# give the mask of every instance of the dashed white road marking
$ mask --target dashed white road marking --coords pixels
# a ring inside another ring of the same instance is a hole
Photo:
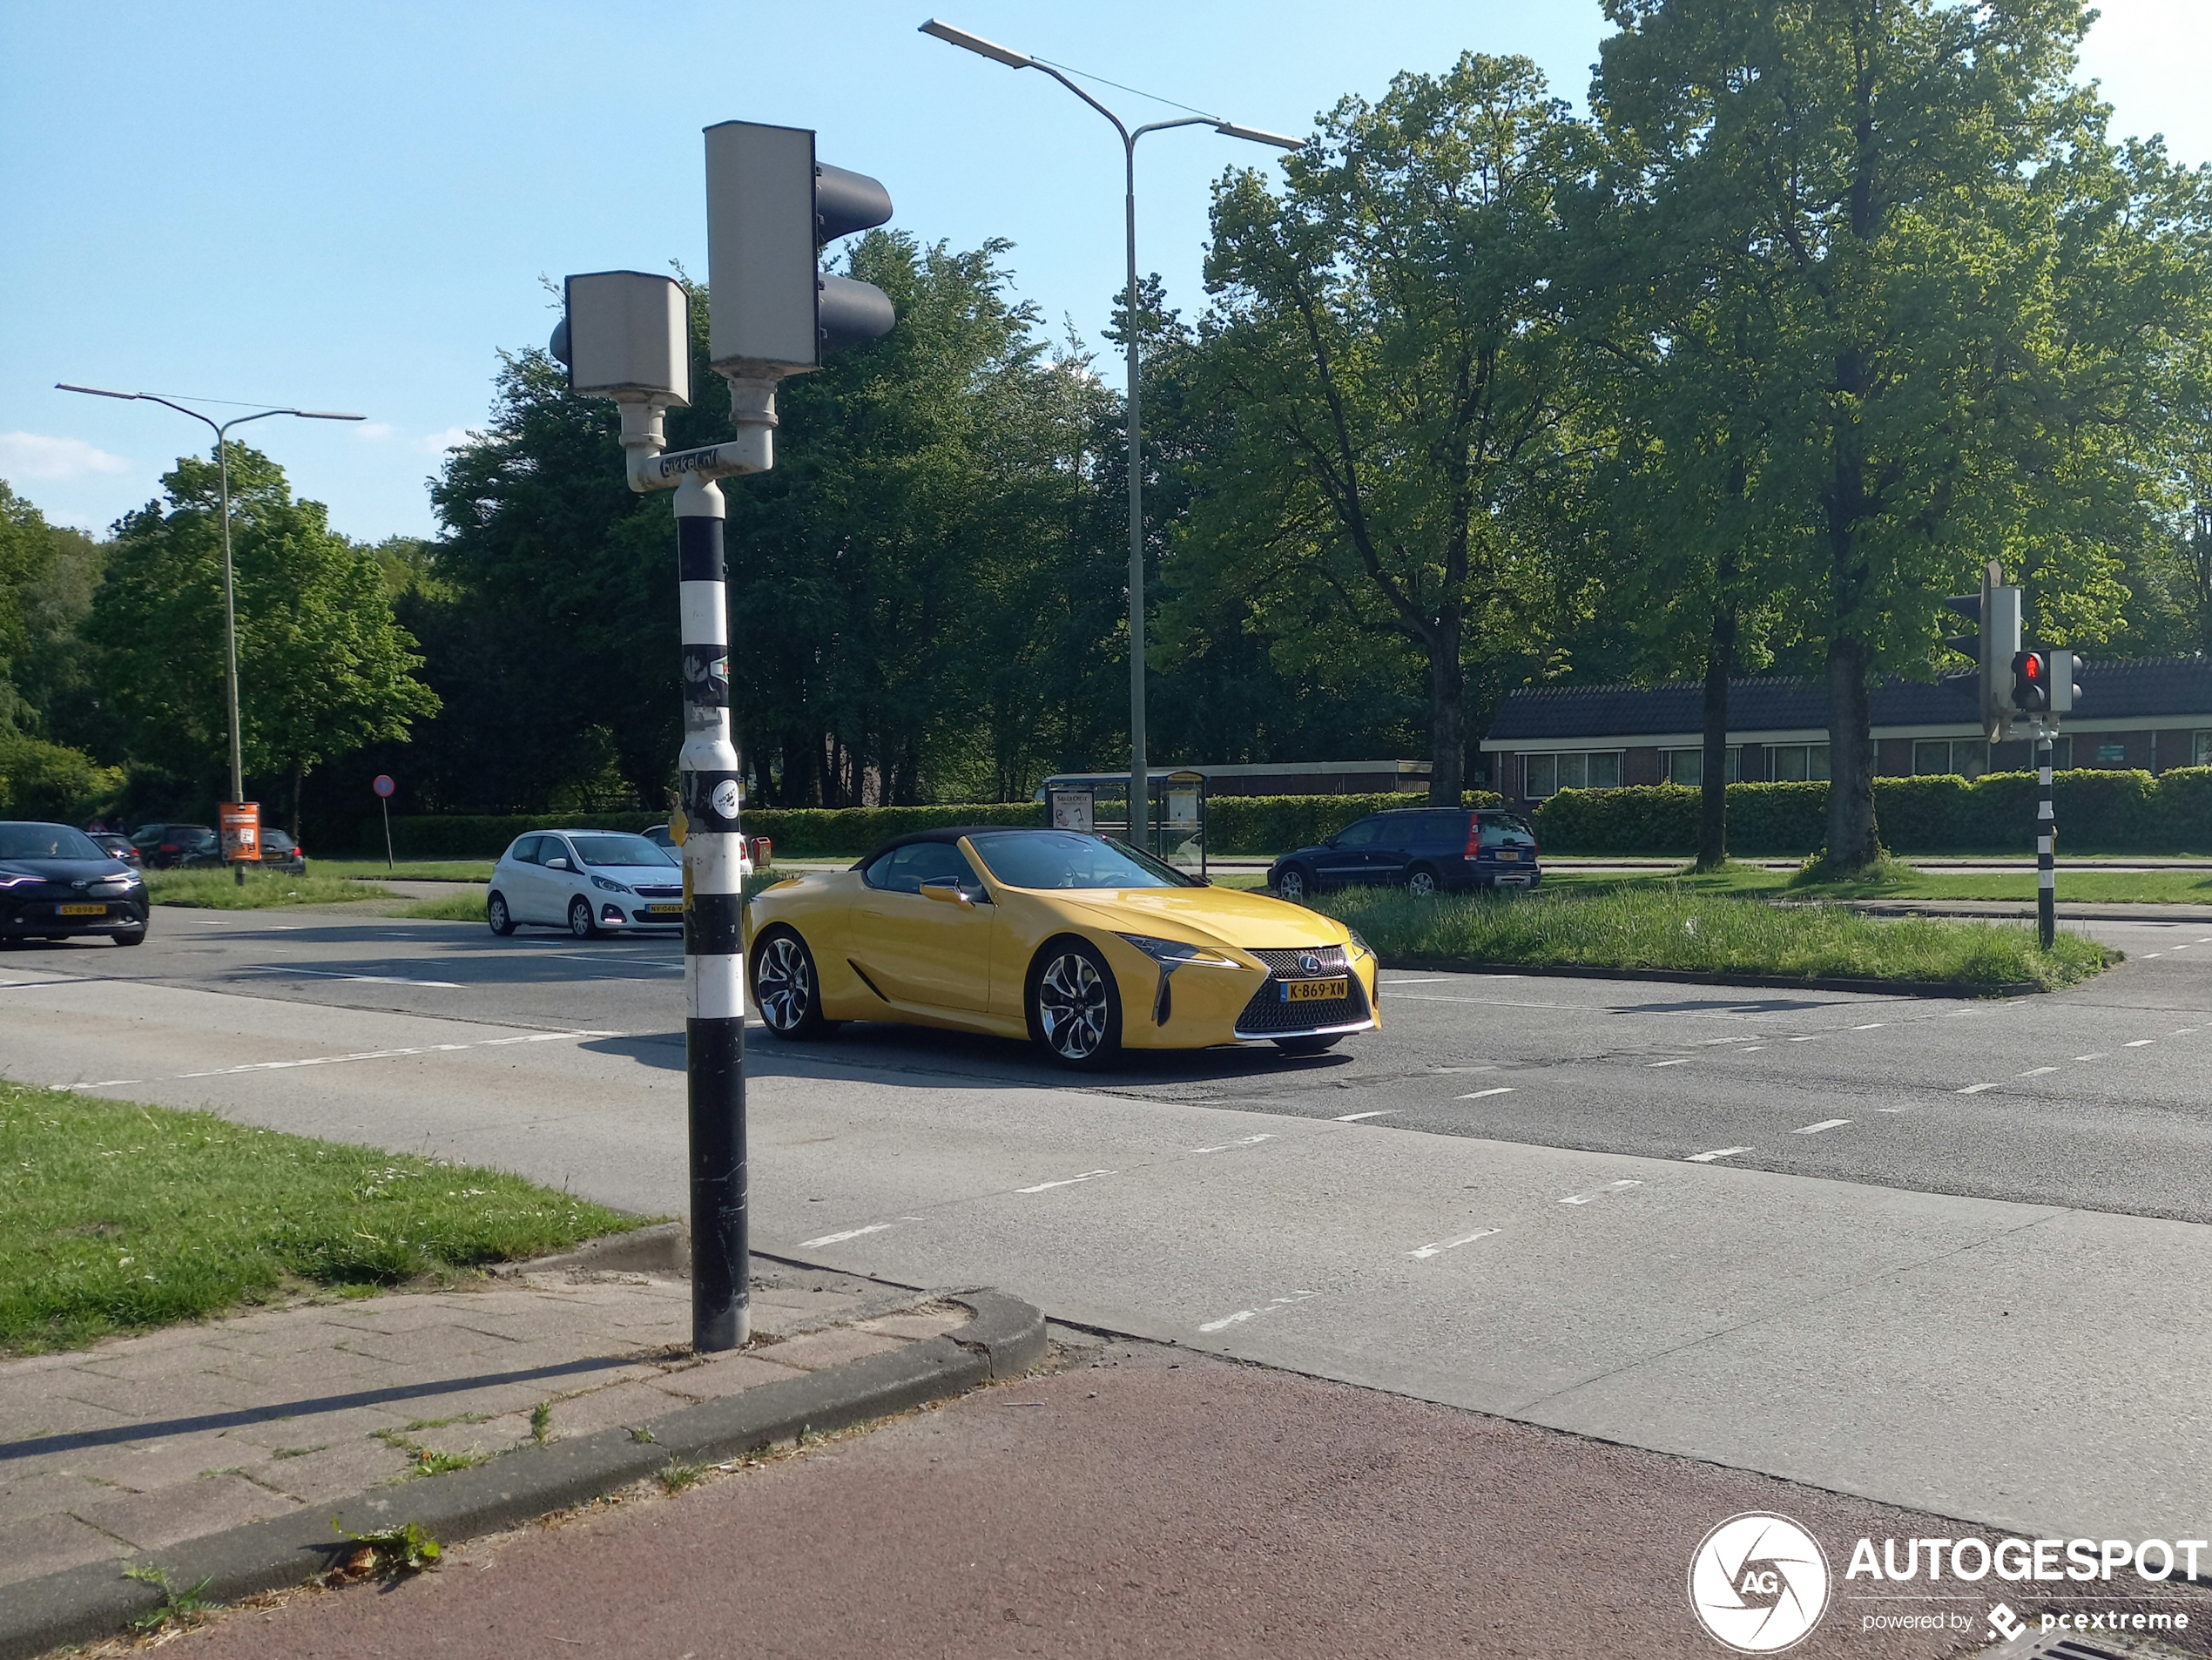
[[[2077,1062],[2087,1062],[2107,1057],[2108,1052],[2092,1052],[2073,1057]]]
[[[1113,1170],[1095,1170],[1082,1173],[1073,1178],[1047,1182],[1015,1190],[1017,1193],[1032,1194],[1074,1184],[1120,1172]]]
[[[1499,1232],[1498,1228],[1482,1228],[1460,1237],[1423,1245],[1408,1252],[1408,1258],[1418,1259],[1433,1258],[1448,1251]]]
[[[1812,1034],[1792,1036],[1786,1041],[1792,1043],[1799,1043],[1815,1041],[1823,1034]]]
[[[1380,1116],[1388,1116],[1397,1110],[1375,1110],[1338,1116],[1331,1120],[1334,1122],[1347,1123],[1359,1122]]]
[[[2057,1066],[2047,1065],[2027,1070],[2015,1076],[2023,1078],[2037,1076],[2054,1073],[2059,1070]]]
[[[1460,1100],[1472,1100],[1514,1092],[1514,1086],[1499,1086],[1473,1092],[1457,1097]]]
[[[1856,1031],[1863,1031],[1880,1029],[1884,1026],[1885,1022],[1872,1022],[1853,1027],[1850,1029]]]
[[[1615,1181],[1576,1195],[1564,1198],[1558,1202],[1568,1205],[1580,1205],[1588,1204],[1605,1196],[1643,1184],[1640,1180],[1624,1179]]]
[[[1730,1157],[1754,1150],[1749,1146],[1737,1146],[1716,1150],[1696,1155],[1688,1156],[1683,1162],[1710,1163],[1723,1158]]]
[[[888,1230],[897,1225],[891,1223],[883,1223],[834,1232],[800,1242],[797,1249],[813,1249],[832,1245],[858,1238]]]
[[[1852,1120],[1846,1118],[1837,1118],[1819,1122],[1796,1129],[1790,1133],[1800,1135],[1814,1135],[1850,1124]]]
[[[2165,952],[2151,952],[2145,954],[2145,960],[2155,959],[2162,956]]]
[[[1192,1154],[1209,1154],[1255,1144],[1268,1140],[1276,1138],[1272,1132],[1258,1134],[1238,1139],[1231,1143],[1190,1150]]]
[[[1768,1045],[1754,1045],[1741,1049],[1737,1051],[1740,1054],[1746,1054],[1762,1052]]]
[[[1313,1291],[1297,1292],[1287,1297],[1277,1297],[1263,1306],[1239,1310],[1224,1318],[1200,1325],[1197,1329],[1203,1333],[1211,1333],[1221,1331],[1233,1325],[1251,1320],[1285,1306],[1291,1306],[1318,1294]]]
[[[395,976],[368,975],[265,964],[253,966],[259,972],[306,975],[361,982],[420,987],[435,989],[461,989],[460,982],[415,979]]]
[[[2188,1029],[2178,1029],[2170,1035],[2175,1036],[2192,1035],[2200,1029],[2190,1028]]]
[[[1694,1057],[1683,1057],[1676,1059],[1648,1063],[1650,1067],[1660,1068],[1674,1066],[1689,1063],[1689,1059]]]
[[[1993,1083],[1984,1083],[1965,1087],[1955,1091],[1962,1095],[1973,1095],[1997,1087]]]
[[[2132,1041],[2122,1046],[2130,1048],[2148,1046],[2154,1043],[2155,1040],[2144,1039]]]

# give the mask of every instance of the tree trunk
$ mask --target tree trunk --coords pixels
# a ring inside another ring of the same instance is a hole
[[[1854,874],[1874,863],[1880,856],[1872,787],[1874,762],[1867,680],[1867,649],[1864,640],[1841,637],[1831,643],[1828,654],[1829,724],[1831,775],[1827,805],[1827,858],[1833,874]]]
[[[290,833],[295,844],[301,840],[302,800],[305,766],[296,759],[293,769],[292,809],[291,813]]]
[[[1465,726],[1465,674],[1460,660],[1462,623],[1457,615],[1440,618],[1430,638],[1432,686],[1431,754],[1432,765],[1430,799],[1433,805],[1459,806],[1463,795]]]
[[[1726,861],[1726,743],[1729,724],[1729,682],[1734,664],[1738,618],[1733,605],[1716,604],[1703,680],[1703,734],[1701,794],[1701,833],[1696,868],[1703,872],[1720,869]]]

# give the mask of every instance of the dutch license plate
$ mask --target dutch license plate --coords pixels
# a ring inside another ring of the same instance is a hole
[[[1519,851],[1501,849],[1496,853],[1495,857],[1501,861],[1509,861],[1517,862],[1521,857]]]
[[[1283,985],[1283,1000],[1287,1002],[1345,1000],[1348,995],[1348,977],[1339,977],[1332,979],[1285,982]]]
[[[57,907],[58,914],[68,916],[105,916],[108,908],[104,904],[81,903],[65,903]]]
[[[649,907],[651,914],[657,915],[681,915],[684,908],[679,902],[655,902]]]

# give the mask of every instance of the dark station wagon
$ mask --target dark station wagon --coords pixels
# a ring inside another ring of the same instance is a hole
[[[1534,887],[1541,881],[1537,841],[1531,826],[1517,814],[1494,808],[1415,808],[1388,811],[1358,820],[1316,846],[1300,848],[1278,859],[1268,872],[1268,885],[1283,898],[1296,901],[1325,889],[1353,886],[1398,886],[1418,896],[1442,891]]]

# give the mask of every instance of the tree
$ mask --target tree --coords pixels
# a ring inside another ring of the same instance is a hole
[[[1280,195],[1248,171],[1217,191],[1207,281],[1217,301],[1204,337],[1208,391],[1221,433],[1183,545],[1223,569],[1254,561],[1271,572],[1272,605],[1328,617],[1333,636],[1396,634],[1413,646],[1426,672],[1433,799],[1457,803],[1463,787],[1467,662],[1523,658],[1552,598],[1551,517],[1575,463],[1581,387],[1555,287],[1561,241],[1558,193],[1582,165],[1582,134],[1527,59],[1467,55],[1444,76],[1399,75],[1379,105],[1347,98],[1325,121],[1315,144],[1289,159]]]
[[[1867,692],[1877,671],[1930,671],[1939,657],[1940,601],[1993,552],[2031,577],[2052,627],[2089,629],[2117,611],[2116,561],[2101,531],[2142,509],[2148,492],[2131,468],[2155,424],[2134,393],[2175,320],[2171,302],[2147,284],[2124,296],[2091,293],[2081,257],[2093,247],[2117,256],[2140,243],[2143,227],[2109,208],[2133,199],[2129,161],[2104,145],[2101,110],[2070,78],[2086,16],[2078,0],[1606,0],[1620,33],[1606,42],[1595,97],[1615,141],[1635,145],[1645,192],[1696,226],[1708,262],[1756,300],[1762,383],[1730,424],[1761,433],[1764,461],[1750,476],[1750,509],[1771,543],[1804,554],[1793,583],[1824,646],[1830,706],[1829,860],[1849,872],[1878,858]]]
[[[329,530],[322,504],[293,499],[281,469],[256,450],[234,445],[229,459],[243,759],[249,776],[288,778],[296,830],[300,789],[308,771],[372,742],[405,740],[412,722],[437,712],[437,698],[413,677],[415,641],[395,624],[377,559]],[[218,469],[211,458],[185,457],[163,479],[168,506],[154,502],[122,520],[84,628],[125,728],[129,758],[164,771],[208,780],[226,775],[228,750]]]

